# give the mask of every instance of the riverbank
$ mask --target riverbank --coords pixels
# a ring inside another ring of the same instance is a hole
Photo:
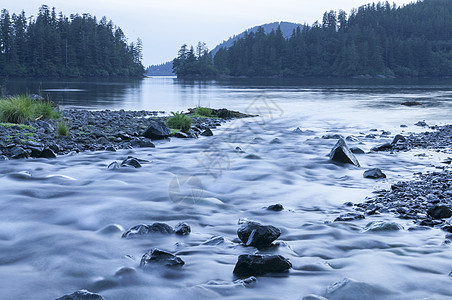
[[[75,110],[62,110],[62,117],[68,125],[68,136],[60,135],[57,130],[59,121],[50,119],[33,121],[22,124],[0,123],[0,159],[17,159],[33,157],[54,158],[58,155],[64,155],[72,152],[93,151],[115,151],[121,149],[156,147],[152,141],[159,138],[146,136],[145,132],[151,123],[164,124],[169,117],[162,116],[162,112],[152,111],[127,111],[121,110],[117,111],[105,110],[101,111]],[[219,117],[192,117],[192,127],[186,134],[175,132],[175,137],[186,138],[196,138],[207,130],[215,129],[230,119],[251,117],[251,115],[225,109],[213,110],[214,115]],[[194,115],[194,109],[190,109],[188,115]],[[169,138],[169,134],[160,138]],[[209,131],[203,135],[210,135]]]

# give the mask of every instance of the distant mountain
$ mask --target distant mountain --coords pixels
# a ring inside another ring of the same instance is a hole
[[[165,63],[157,65],[152,65],[147,68],[145,72],[145,75],[148,76],[171,76],[175,75],[172,70],[173,62],[171,61]]]
[[[247,33],[253,32],[256,33],[259,27],[263,27],[266,34],[270,33],[272,30],[276,30],[279,25],[283,35],[287,40],[292,34],[294,29],[297,29],[297,27],[303,28],[304,25],[296,23],[286,22],[272,22],[274,23],[263,24],[265,25],[256,26],[246,30],[243,32],[230,38],[226,41],[224,41],[215,47],[211,52],[213,57],[217,53],[220,48],[224,48],[228,49],[233,45],[235,41],[243,37]]]

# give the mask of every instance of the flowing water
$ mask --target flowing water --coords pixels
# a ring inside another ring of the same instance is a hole
[[[360,136],[362,142],[350,142],[349,146],[358,146],[367,151],[374,145],[392,140],[380,135],[383,130],[399,133],[424,130],[412,124],[422,119],[432,125],[450,123],[452,112],[452,81],[431,82],[353,81],[338,82],[274,81],[181,82],[173,78],[148,78],[142,81],[29,81],[10,81],[5,84],[9,93],[35,93],[38,89],[66,108],[155,110],[176,111],[199,105],[258,113],[259,117],[229,122],[216,129],[213,137],[156,143],[156,148],[125,150],[113,153],[89,152],[61,157],[54,160],[37,159],[2,161],[0,167],[0,299],[53,299],[80,289],[98,292],[106,299],[298,299],[310,294],[324,295],[328,286],[345,278],[367,283],[371,292],[365,299],[451,299],[452,251],[440,230],[408,231],[411,221],[384,214],[348,223],[332,222],[339,214],[353,210],[344,206],[344,202],[360,203],[375,190],[389,188],[392,182],[411,179],[414,172],[432,170],[445,157],[440,153],[416,150],[403,153],[377,153],[357,156],[362,168],[337,166],[328,162],[327,155],[337,140],[320,138],[327,133]],[[294,268],[287,274],[259,276],[256,284],[247,287],[234,283],[233,269],[239,255],[256,253],[256,249],[242,247],[236,233],[241,217],[281,228],[280,246],[260,251],[266,254],[280,254],[290,259]],[[140,223],[150,224],[163,221],[173,226],[180,222],[187,222],[193,230],[189,236],[163,235],[157,234],[135,239],[121,239],[122,231]],[[153,247],[167,250],[181,257],[186,263],[179,271],[160,268],[144,271],[138,267],[142,255]],[[362,230],[369,221],[390,220],[402,224],[406,230],[387,233],[369,233]],[[150,161],[138,169],[107,170],[112,161],[121,161],[129,155]],[[362,178],[364,169],[379,167],[387,174],[387,179],[376,181]],[[277,202],[285,206],[282,212],[269,211],[264,208]],[[348,299],[362,299],[362,290],[356,289],[349,292]],[[213,236],[222,236],[225,242],[215,245],[205,244]],[[400,104],[406,101],[417,101],[423,105],[408,107]],[[369,133],[378,134],[376,139],[362,138]],[[303,133],[292,132],[298,126]]]

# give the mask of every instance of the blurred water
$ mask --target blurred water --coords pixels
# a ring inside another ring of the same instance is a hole
[[[181,82],[171,78],[150,78],[139,82],[83,83],[42,82],[41,88],[66,107],[85,107],[90,109],[183,110],[195,106],[226,107],[261,115],[255,118],[230,122],[215,130],[213,137],[157,143],[156,148],[127,150],[114,153],[90,152],[51,160],[35,159],[0,162],[0,299],[53,299],[83,288],[98,292],[108,299],[299,299],[309,294],[324,295],[328,286],[345,278],[366,282],[377,290],[374,299],[451,299],[450,279],[452,253],[449,245],[444,244],[444,232],[435,229],[413,232],[406,230],[412,223],[389,215],[370,216],[363,220],[347,223],[331,223],[340,213],[350,210],[342,204],[348,201],[361,202],[375,190],[389,187],[392,182],[410,179],[414,172],[432,170],[444,157],[440,153],[417,150],[405,153],[376,153],[357,156],[362,168],[342,167],[329,163],[326,155],[337,140],[320,138],[326,134],[355,135],[361,140],[348,143],[368,151],[374,145],[389,141],[397,133],[423,130],[413,124],[421,119],[432,125],[450,122],[452,87],[445,82],[433,84],[376,82],[358,84],[354,82],[281,82],[273,81]],[[236,232],[240,217],[279,227],[282,232],[280,246],[260,252],[282,255],[290,259],[294,267],[286,276],[259,276],[257,284],[248,288],[234,284],[233,269],[239,255],[256,252],[255,248],[245,248],[238,243]],[[193,227],[190,236],[153,235],[139,239],[121,239],[122,230],[141,223],[165,222],[173,226],[182,221]],[[177,271],[159,268],[145,271],[138,268],[141,256],[155,246],[179,255],[187,263]],[[404,225],[405,230],[391,233],[361,232],[367,223],[375,220],[392,220]],[[130,155],[151,161],[139,169],[107,170],[113,160],[120,161]],[[375,181],[362,178],[364,169],[380,167],[389,178]],[[223,236],[226,242],[215,246],[202,244],[213,236]],[[115,272],[124,267],[136,268],[133,275],[115,276]],[[279,213],[265,210],[267,205],[281,203],[285,209]],[[421,102],[421,106],[407,107],[400,104],[407,100]],[[347,299],[361,299],[358,291],[352,291]],[[392,131],[390,137],[381,136],[382,130]],[[364,138],[369,133],[377,134],[377,139]],[[259,159],[248,159],[249,154],[255,154]],[[300,134],[292,131],[298,127],[304,131]],[[245,153],[234,151],[239,146]],[[415,155],[426,152],[426,157]]]

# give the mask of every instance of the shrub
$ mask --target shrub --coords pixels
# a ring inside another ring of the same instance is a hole
[[[63,119],[59,121],[57,125],[57,131],[58,135],[63,136],[67,136],[69,134],[69,130],[67,121]]]
[[[167,119],[166,123],[169,128],[174,129],[178,129],[184,132],[188,132],[188,131],[191,127],[192,121],[191,117],[185,115],[184,113],[180,112],[171,112],[172,116],[171,117]]]
[[[198,115],[202,117],[211,117],[212,115],[211,109],[206,107],[201,107],[199,106],[195,108],[195,115]]]

